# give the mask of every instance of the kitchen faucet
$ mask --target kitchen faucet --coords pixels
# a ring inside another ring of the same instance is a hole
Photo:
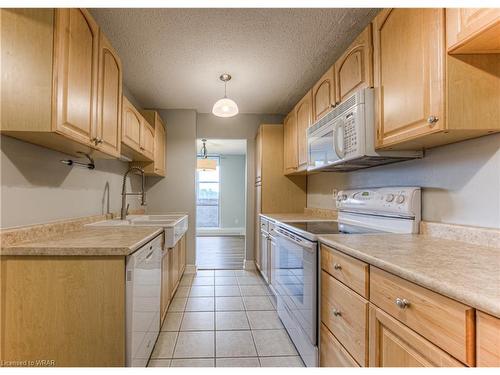
[[[120,214],[120,219],[125,221],[128,209],[128,205],[126,205],[126,199],[127,195],[141,195],[141,205],[144,206],[146,205],[145,198],[145,191],[144,187],[145,183],[145,178],[144,169],[137,167],[130,167],[125,173],[123,177],[122,194],[121,216]],[[126,192],[126,179],[129,173],[134,170],[140,172],[142,177],[142,187],[141,192]]]

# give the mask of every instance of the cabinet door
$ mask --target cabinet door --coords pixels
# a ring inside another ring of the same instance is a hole
[[[166,131],[163,124],[159,119],[159,115],[155,115],[158,117],[158,121],[156,122],[154,142],[155,145],[154,150],[154,170],[155,174],[163,176],[167,175],[166,174],[166,157],[165,159],[166,151],[165,147],[166,143]]]
[[[139,152],[141,151],[140,141],[142,122],[143,121],[141,116],[139,113],[128,100],[124,95],[123,97],[123,108],[122,131],[122,142],[133,149]]]
[[[339,59],[335,63],[334,67],[335,71],[336,93],[336,103],[340,102],[357,90],[364,88],[373,86],[373,57],[372,38],[371,25],[368,25],[365,29],[353,42]]]
[[[146,121],[142,119],[141,127],[140,140],[140,149],[143,155],[152,160],[154,159],[155,134],[154,128]]]
[[[255,155],[255,182],[259,184],[262,180],[262,131],[263,133],[262,127],[259,127],[255,141],[256,142]]]
[[[407,9],[400,8],[382,10],[373,21],[374,59],[374,84],[376,92],[377,147],[390,146],[444,129],[444,60],[445,56],[444,39],[444,9],[433,8],[429,9],[417,8]]]
[[[449,51],[460,54],[481,53],[500,53],[500,9],[496,8],[452,8],[446,10],[447,45]]]
[[[172,260],[172,267],[173,273],[172,277],[173,283],[174,288],[176,288],[179,280],[179,254],[180,244],[178,241],[177,243],[173,249],[172,248],[173,253]]]
[[[254,244],[255,252],[254,257],[257,268],[259,269],[261,268],[260,257],[260,218],[259,214],[261,213],[261,189],[262,189],[261,185],[257,185],[255,192],[255,233]]]
[[[476,338],[477,342],[476,346],[477,350],[477,367],[500,367],[500,319],[479,311],[477,311],[476,324],[476,332],[477,330]]]
[[[268,236],[266,232],[262,231],[261,230],[260,243],[260,266],[261,274],[267,282],[268,278]]]
[[[181,250],[180,255],[181,271],[179,275],[179,280],[182,276],[182,275],[184,272],[186,264],[186,236],[184,235],[181,239]]]
[[[174,248],[169,248],[167,249],[168,253],[168,295],[170,300],[172,299],[175,291],[174,269]]]
[[[167,248],[164,252],[162,259],[161,294],[161,318],[163,322],[163,320],[167,311],[170,299],[171,293],[170,289],[169,270],[169,254]]]
[[[82,143],[87,145],[91,145],[92,132],[96,124],[98,64],[99,29],[97,24],[86,10],[75,8],[65,8],[55,10],[56,16],[54,46],[55,51],[53,72],[55,85],[54,102],[56,114],[53,116],[54,130]]]
[[[325,325],[321,323],[320,332],[320,367],[360,367],[359,365],[352,357],[349,353],[332,334]]]
[[[296,106],[295,110],[297,125],[298,159],[298,170],[302,171],[307,168],[308,158],[307,131],[312,122],[312,94],[310,90],[301,100]]]
[[[120,59],[103,33],[100,33],[99,56],[99,76],[98,105],[96,134],[94,136],[95,142],[100,150],[110,155],[120,157],[121,133],[121,118],[122,110],[121,106],[122,100],[122,69]]]
[[[442,350],[413,331],[371,304],[370,309],[370,341],[369,345],[370,357],[369,367],[464,367],[464,365]]]
[[[335,95],[334,72],[334,66],[332,66],[319,80],[313,87],[312,92],[313,113],[314,123],[318,120],[331,110],[333,104],[335,104]]]
[[[292,173],[296,171],[298,167],[297,148],[298,148],[297,137],[297,125],[296,121],[295,112],[291,111],[287,116],[284,121],[284,174]]]

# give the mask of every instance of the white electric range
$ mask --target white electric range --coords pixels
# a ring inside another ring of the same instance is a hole
[[[271,286],[276,295],[278,313],[304,362],[309,367],[318,366],[318,300],[319,270],[320,264],[318,242],[318,235],[343,233],[347,234],[394,233],[418,233],[421,216],[421,189],[417,187],[391,187],[385,188],[345,190],[338,193],[336,204],[338,211],[338,221],[278,222],[274,230],[277,240],[277,250],[273,255],[271,273]]]

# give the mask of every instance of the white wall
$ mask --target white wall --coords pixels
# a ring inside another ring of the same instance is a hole
[[[246,159],[245,155],[220,155],[220,208],[221,228],[245,228],[246,186]]]
[[[246,211],[246,251],[245,260],[254,260],[253,248],[254,244],[254,225],[255,219],[254,210],[255,188],[254,190],[255,174],[255,138],[257,131],[259,125],[263,123],[274,124],[281,124],[285,116],[279,115],[240,114],[232,118],[220,118],[213,115],[214,114],[198,114],[196,138],[231,139],[247,139],[247,151],[246,156],[247,160],[246,175],[247,186]]]
[[[68,166],[60,163],[60,159],[71,159],[83,162],[87,159],[80,159],[12,138],[5,136],[0,136],[1,160],[1,218],[0,227],[4,228],[43,223],[50,221],[87,216],[119,211],[121,206],[122,174],[127,170],[128,164],[117,160],[95,160],[96,170],[91,170]],[[133,188],[137,190],[140,186],[140,178],[132,175]],[[139,207],[137,198],[129,197],[129,201],[132,208]],[[130,190],[130,178],[127,184]]]
[[[308,207],[333,208],[332,189],[386,186],[423,186],[422,207],[422,220],[467,225],[500,228],[500,133],[428,150],[422,160],[415,160],[348,173],[323,173],[308,177]]]
[[[169,212],[187,212],[189,216],[189,228],[187,233],[186,242],[187,249],[186,260],[187,264],[194,264],[195,256],[195,181],[196,159],[196,112],[192,110],[159,110],[160,115],[165,122],[167,134],[166,151],[167,164],[166,169],[167,176],[163,178],[157,177],[147,177],[147,213],[158,214]]]

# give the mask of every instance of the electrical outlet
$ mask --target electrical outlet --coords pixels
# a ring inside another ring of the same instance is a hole
[[[334,188],[333,190],[332,188],[332,198],[335,202],[336,201],[338,193],[338,190]]]

